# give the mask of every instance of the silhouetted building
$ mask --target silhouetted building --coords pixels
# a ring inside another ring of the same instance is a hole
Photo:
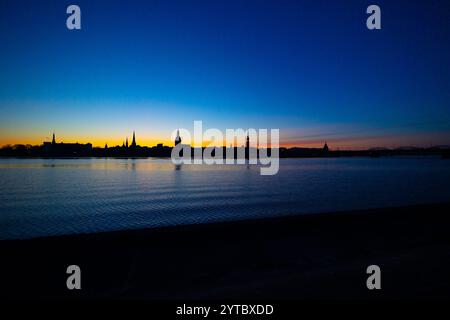
[[[175,139],[175,146],[182,142],[182,140],[179,134],[179,130],[177,130],[177,135]]]
[[[133,131],[133,136],[131,146],[131,148],[136,148],[137,144],[136,143],[135,135],[135,131]]]
[[[160,143],[155,146],[151,148],[151,154],[149,155],[156,157],[170,157],[172,148],[167,146],[165,146],[161,143]]]
[[[250,158],[250,144],[249,137],[248,133],[246,138],[245,153],[245,158],[248,159]]]
[[[325,152],[328,152],[329,150],[329,148],[326,142],[325,143],[323,147],[323,151]]]
[[[92,144],[88,143],[87,144],[73,143],[57,143],[56,140],[55,133],[53,133],[52,142],[43,142],[43,150],[46,155],[59,156],[76,156],[85,155],[89,154],[92,150]]]

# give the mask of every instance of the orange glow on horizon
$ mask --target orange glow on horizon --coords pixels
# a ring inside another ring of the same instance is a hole
[[[280,143],[280,147],[290,148],[294,147],[315,148],[322,148],[326,141],[331,150],[360,150],[378,147],[394,148],[404,146],[429,147],[433,145],[450,145],[450,132],[428,132],[426,133],[418,133],[375,136],[363,136],[343,137],[304,139],[281,139]],[[99,147],[103,148],[107,143],[108,147],[121,146],[125,141],[127,135],[117,134],[113,136],[96,136],[93,138],[88,135],[80,135],[76,137],[69,134],[60,133],[56,133],[56,141],[68,143],[90,143],[95,147]],[[27,145],[42,145],[44,141],[52,141],[52,133],[36,134],[30,134],[30,132],[12,133],[8,131],[0,130],[0,146],[20,144]],[[140,135],[136,132],[136,143],[141,146],[152,147],[161,143],[166,146],[173,146],[174,142],[169,137]],[[191,140],[182,138],[182,143],[191,144]],[[132,141],[132,132],[128,136],[128,144],[130,145]],[[245,141],[238,141],[236,145],[241,146],[245,144]],[[209,146],[209,142],[204,140],[203,147]],[[222,146],[230,146],[230,143],[223,141]]]

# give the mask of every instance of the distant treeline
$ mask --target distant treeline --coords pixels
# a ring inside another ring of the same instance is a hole
[[[171,157],[172,147],[160,145],[152,147],[143,147],[139,146],[131,147],[125,147],[121,146],[105,148],[93,147],[89,144],[66,144],[63,143],[55,145],[43,145],[37,146],[16,144],[18,145],[7,145],[0,148],[0,156],[3,157]],[[441,156],[444,158],[450,158],[450,148],[446,146],[441,147],[419,148],[376,149],[360,150],[356,151],[352,150],[326,150],[322,148],[302,148],[298,147],[288,148],[279,148],[279,154],[280,158],[300,158],[323,157],[352,157],[361,156],[370,157],[393,156],[411,156],[432,155]],[[226,155],[227,147],[223,147],[224,158]],[[267,150],[269,156],[271,153],[271,149]],[[237,148],[235,148],[235,155],[238,154]]]

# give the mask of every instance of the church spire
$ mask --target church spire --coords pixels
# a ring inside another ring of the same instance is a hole
[[[126,140],[125,147],[128,148],[128,137],[126,137]]]
[[[53,132],[52,144],[56,144],[55,136],[55,132]]]
[[[250,143],[249,134],[247,133],[246,141],[245,150],[245,158],[248,159],[249,159],[250,155]]]
[[[179,134],[179,130],[177,130],[177,135],[175,139],[175,146],[179,144],[179,142],[180,144],[182,140]]]
[[[135,130],[134,132],[133,130],[133,135],[131,147],[136,147]]]

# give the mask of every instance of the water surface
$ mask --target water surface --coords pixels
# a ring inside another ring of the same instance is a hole
[[[280,159],[280,172],[274,176],[261,176],[259,166],[235,165],[184,165],[176,168],[168,159],[0,159],[0,238],[25,238],[52,235],[83,233],[184,224],[193,224],[274,216],[384,207],[450,201],[450,161],[432,157],[392,157],[383,158]]]

